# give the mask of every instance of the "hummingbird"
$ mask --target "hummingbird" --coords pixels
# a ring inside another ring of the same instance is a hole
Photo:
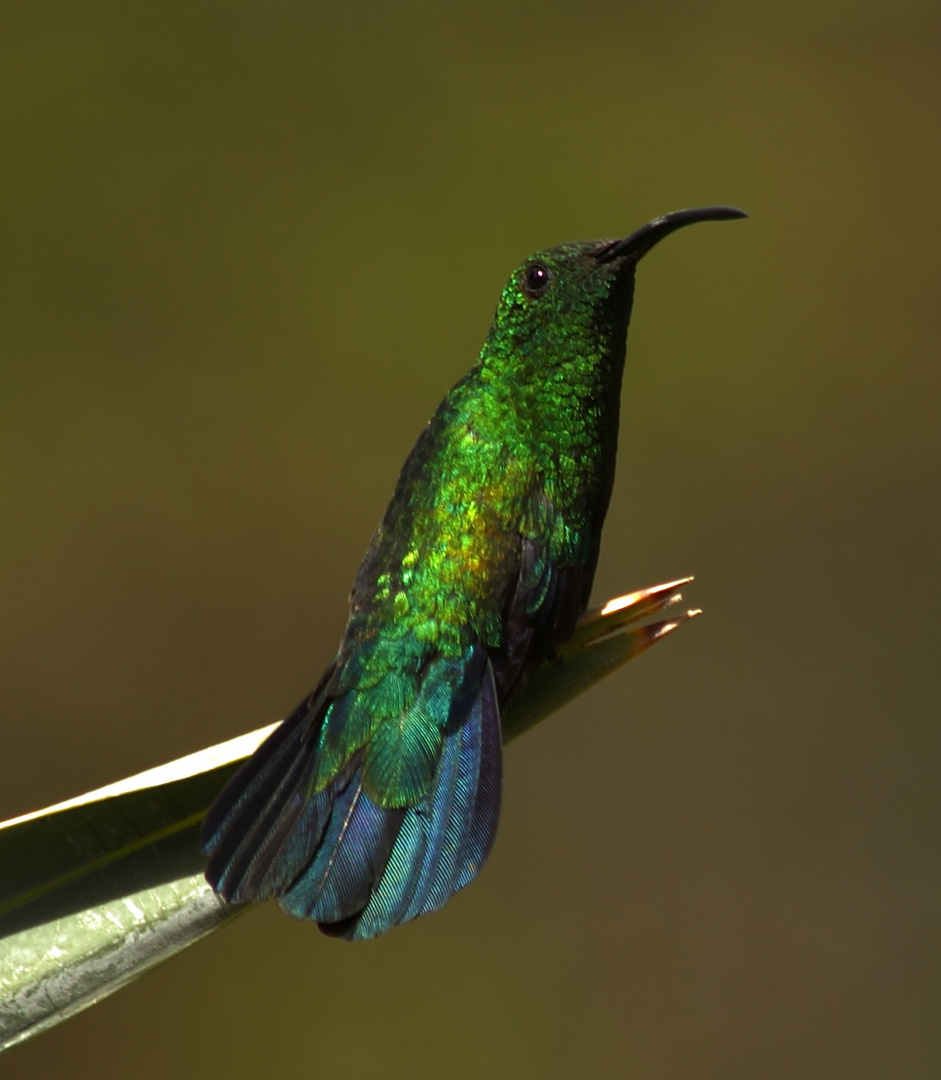
[[[568,638],[588,602],[614,477],[622,378],[637,262],[664,237],[688,224],[747,216],[735,207],[682,209],[657,218],[622,239],[566,243],[531,255],[508,279],[477,362],[444,397],[404,463],[392,496],[354,580],[347,623],[335,657],[314,689],[234,775],[207,812],[200,829],[208,882],[220,897],[232,904],[276,898],[282,910],[342,939],[369,939],[438,908],[477,876],[495,842],[502,792],[501,711],[526,667],[554,660],[554,647]]]

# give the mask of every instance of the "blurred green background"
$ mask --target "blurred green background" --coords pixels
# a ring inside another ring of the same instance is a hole
[[[619,474],[596,583],[596,598],[695,572],[686,600],[706,616],[510,748],[500,838],[486,873],[443,912],[362,947],[335,942],[268,909],[259,910],[92,1010],[4,1058],[4,1077],[627,1077],[634,1079],[936,1078],[941,1072],[939,716],[939,329],[941,15],[936,4],[909,2],[475,3],[7,3],[0,46],[2,348],[0,418],[3,739],[0,818],[52,803],[283,716],[316,681],[342,630],[348,587],[407,450],[443,393],[474,360],[506,274],[533,249],[560,241],[622,234],[667,209],[727,201],[748,209],[750,222],[700,226],[667,241],[640,270],[623,404]]]

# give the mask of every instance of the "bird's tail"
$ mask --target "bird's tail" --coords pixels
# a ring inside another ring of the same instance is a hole
[[[362,751],[355,753],[323,789],[310,793],[317,762],[318,735],[330,702],[321,691],[312,696],[276,729],[222,791],[203,821],[201,842],[209,857],[206,879],[225,900],[238,903],[276,897],[282,909],[293,916],[315,920],[326,933],[350,939],[369,938],[439,907],[477,875],[492,846],[499,812],[502,777],[502,744],[499,713],[492,670],[487,660],[478,689],[463,714],[447,720],[434,778],[427,795],[410,807],[381,807],[364,788]]]

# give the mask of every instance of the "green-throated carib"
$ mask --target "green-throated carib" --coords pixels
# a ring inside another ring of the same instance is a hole
[[[202,829],[208,880],[223,898],[235,902],[275,898],[286,913],[315,921],[328,933],[351,939],[371,937],[439,907],[477,875],[494,842],[503,780],[500,713],[524,667],[551,658],[554,645],[569,636],[589,597],[614,476],[621,384],[636,264],[662,238],[686,224],[745,216],[733,207],[681,210],[656,219],[622,240],[570,243],[534,254],[509,277],[477,363],[446,395],[409,455],[353,585],[349,619],[336,656],[316,688],[233,777],[206,815]]]

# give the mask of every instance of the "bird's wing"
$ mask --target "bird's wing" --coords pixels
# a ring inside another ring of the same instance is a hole
[[[588,600],[598,551],[588,541],[585,531],[573,530],[548,498],[541,491],[532,498],[532,508],[521,530],[519,572],[506,604],[504,619],[504,640],[502,648],[492,656],[500,703],[504,703],[523,669],[532,658],[551,656],[553,644],[568,639]]]

